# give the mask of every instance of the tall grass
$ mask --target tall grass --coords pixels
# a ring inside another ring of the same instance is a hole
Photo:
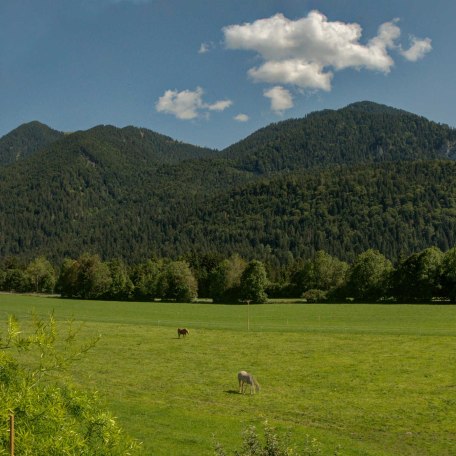
[[[41,316],[53,311],[58,320],[74,319],[84,323],[81,337],[102,333],[100,344],[74,370],[75,380],[85,387],[98,390],[128,433],[144,442],[145,455],[212,455],[214,439],[220,441],[225,448],[239,448],[242,429],[251,424],[259,425],[266,419],[280,431],[290,432],[293,440],[303,445],[307,435],[317,438],[322,444],[325,454],[331,454],[337,445],[341,445],[340,453],[346,455],[455,455],[456,450],[456,310],[454,306],[321,305],[279,304],[236,306],[204,304],[130,303],[67,300],[26,296],[0,295],[0,316],[4,321],[9,313],[15,313],[22,321],[33,310]],[[252,371],[262,386],[261,393],[253,396],[237,394],[236,372],[241,369]],[[190,328],[189,337],[177,339],[177,326]]]

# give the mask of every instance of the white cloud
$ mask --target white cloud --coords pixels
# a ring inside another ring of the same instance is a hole
[[[284,88],[280,86],[276,86],[263,92],[265,97],[270,98],[271,102],[271,110],[281,115],[284,111],[293,107],[293,99],[290,92]]]
[[[401,50],[401,54],[409,61],[414,62],[423,58],[426,54],[432,50],[431,39],[427,38],[423,39],[419,39],[413,36],[411,38],[411,47],[407,50]]]
[[[271,17],[240,25],[231,25],[223,28],[225,44],[228,49],[236,49],[254,51],[262,57],[263,61],[260,66],[250,69],[248,73],[255,82],[266,82],[274,84],[287,84],[303,89],[316,89],[330,91],[333,72],[347,68],[366,69],[388,73],[394,65],[394,61],[390,54],[390,50],[399,50],[398,42],[401,32],[397,24],[398,18],[380,25],[377,35],[364,44],[360,41],[362,37],[362,29],[359,24],[336,21],[329,21],[327,17],[317,11],[311,11],[307,16],[297,20],[290,20],[280,13]],[[429,39],[421,40],[416,39],[410,50],[401,53],[410,60],[416,56],[422,56],[431,49],[424,46],[431,43]]]
[[[331,87],[332,72],[324,73],[322,67],[315,63],[308,63],[304,61],[295,59],[281,61],[268,61],[259,67],[250,69],[248,73],[254,80],[258,82],[279,83],[295,85],[301,88],[320,89],[329,91]]]
[[[207,109],[211,110],[212,111],[222,111],[228,108],[232,105],[232,101],[230,100],[220,100],[215,103],[207,105],[206,104]]]
[[[179,92],[176,90],[166,90],[164,94],[159,98],[155,105],[157,112],[161,112],[174,115],[177,118],[183,120],[189,120],[197,118],[202,113],[208,113],[208,111],[222,111],[230,107],[232,103],[231,100],[221,100],[211,104],[203,103],[203,97],[204,91],[201,87],[197,87],[195,91],[185,90]]]
[[[246,122],[250,119],[248,115],[241,113],[235,116],[234,115],[234,120],[238,121],[239,122]]]
[[[202,100],[203,90],[199,87],[194,91],[185,90],[180,92],[169,90],[165,91],[164,95],[157,100],[156,107],[156,111],[175,115],[176,118],[186,120],[195,119],[198,115],[198,109],[200,109],[202,105]]]

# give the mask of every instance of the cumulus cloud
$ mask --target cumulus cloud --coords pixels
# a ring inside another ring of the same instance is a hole
[[[240,25],[231,25],[223,28],[225,44],[228,49],[236,49],[256,52],[264,61],[257,67],[251,68],[247,74],[256,82],[291,85],[301,89],[330,90],[334,71],[350,68],[373,70],[388,73],[394,65],[394,61],[390,54],[390,50],[399,50],[407,60],[417,59],[430,50],[430,39],[415,39],[410,50],[402,51],[397,43],[401,33],[397,19],[381,24],[376,35],[364,44],[360,41],[362,37],[362,29],[359,24],[336,21],[329,21],[327,17],[314,9],[306,17],[296,20],[291,20],[280,14]]]
[[[426,54],[432,50],[431,40],[428,38],[423,39],[419,39],[413,36],[411,38],[411,47],[407,50],[401,50],[401,54],[408,60],[414,62],[423,58]]]
[[[194,91],[185,90],[180,92],[173,90],[166,90],[163,96],[159,98],[156,104],[156,111],[175,115],[176,118],[186,120],[195,119],[198,115],[198,111],[202,105],[202,100],[203,90],[199,87]]]
[[[271,102],[271,110],[281,115],[284,111],[293,107],[293,99],[291,93],[286,89],[280,86],[276,86],[263,92],[265,97],[270,98]]]
[[[295,85],[302,88],[319,89],[329,91],[331,87],[332,72],[323,73],[323,69],[320,65],[313,63],[309,63],[296,59],[291,59],[282,61],[268,61],[259,67],[250,69],[248,73],[254,80],[258,82],[279,83]]]
[[[222,111],[230,107],[232,103],[231,100],[221,100],[209,105],[203,101],[204,90],[200,87],[197,87],[195,91],[185,90],[179,92],[176,90],[166,90],[164,94],[159,98],[155,105],[157,112],[161,112],[174,115],[177,118],[183,120],[189,120],[197,118],[202,113],[208,113],[208,111]]]
[[[249,116],[245,114],[241,113],[240,113],[234,117],[234,121],[235,120],[239,122],[247,122],[249,120]]]

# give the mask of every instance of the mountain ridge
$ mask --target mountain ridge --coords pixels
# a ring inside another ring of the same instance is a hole
[[[343,259],[350,259],[367,246],[379,249],[393,259],[432,245],[445,249],[455,243],[456,223],[456,162],[451,160],[456,137],[456,130],[409,113],[375,104],[362,102],[338,110],[313,113],[302,119],[293,119],[270,125],[223,151],[192,146],[146,129],[102,125],[58,137],[47,146],[0,168],[0,259],[10,255],[28,258],[43,254],[56,261],[88,251],[97,252],[104,258],[120,257],[131,263],[153,256],[181,257],[189,252],[215,252],[226,255],[236,252],[248,258],[256,257],[275,267],[286,265],[293,258],[311,255],[315,250],[323,249]]]
[[[327,110],[311,113],[301,119],[290,119],[262,128],[241,141],[223,150],[222,154],[245,168],[258,173],[288,169],[307,168],[323,164],[336,164],[398,160],[448,158],[443,152],[445,144],[451,144],[452,148],[456,142],[456,130],[445,125],[441,125],[411,113],[371,102],[358,102],[338,110]],[[353,144],[362,140],[365,147],[358,149],[355,154]],[[316,129],[323,132],[323,137],[318,137],[311,133]]]

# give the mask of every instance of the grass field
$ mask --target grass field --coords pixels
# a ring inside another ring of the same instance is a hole
[[[339,444],[341,455],[456,455],[456,308],[452,306],[397,305],[327,305],[279,304],[236,306],[204,304],[128,303],[71,300],[2,294],[0,298],[0,317],[3,322],[12,312],[23,321],[29,317],[32,310],[46,317],[52,310],[58,320],[74,319],[85,323],[81,334],[82,338],[100,333],[103,337],[95,348],[74,370],[75,381],[88,388],[98,390],[127,432],[144,443],[144,455],[212,455],[214,438],[230,449],[240,448],[242,429],[249,424],[260,426],[266,420],[281,432],[291,434],[292,440],[302,445],[307,435],[320,441],[325,455],[331,455]],[[236,372],[241,369],[252,371],[263,388],[256,396],[237,394]],[[178,326],[190,328],[190,335],[184,339],[177,339],[176,330]]]

